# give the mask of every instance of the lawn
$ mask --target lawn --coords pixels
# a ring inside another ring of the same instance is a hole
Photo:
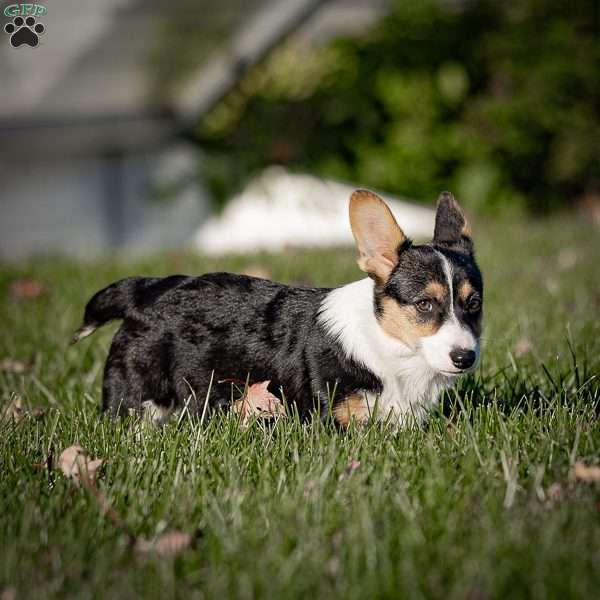
[[[0,423],[0,598],[132,598],[137,596],[187,598],[462,598],[593,598],[600,591],[600,484],[574,475],[576,460],[590,466],[600,463],[599,387],[600,357],[600,235],[590,225],[568,216],[532,222],[493,221],[477,223],[475,240],[486,286],[483,363],[476,373],[448,394],[425,428],[394,433],[373,425],[340,433],[318,422],[303,425],[288,417],[270,428],[258,422],[243,431],[232,418],[212,419],[204,428],[186,418],[158,429],[134,420],[112,423],[99,419],[102,368],[114,325],[70,348],[67,341],[80,323],[84,304],[93,292],[115,279],[132,274],[159,275],[262,268],[278,280],[300,284],[332,286],[359,278],[352,250],[303,251],[216,260],[182,253],[129,262],[108,259],[91,263],[48,259],[0,269],[0,313],[3,333],[0,343],[0,399],[4,407],[19,393],[28,408],[44,407],[44,414]],[[133,550],[124,531],[103,514],[94,496],[84,487],[77,487],[56,467],[61,450],[76,442],[105,461],[96,483],[133,535],[151,539],[173,528],[193,535],[193,546],[173,557]],[[43,285],[28,298],[14,288],[14,279],[28,277]]]

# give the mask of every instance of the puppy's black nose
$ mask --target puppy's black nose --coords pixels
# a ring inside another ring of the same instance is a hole
[[[474,364],[476,359],[476,355],[475,351],[462,348],[454,348],[450,353],[450,357],[452,361],[456,368],[463,370],[470,368]]]

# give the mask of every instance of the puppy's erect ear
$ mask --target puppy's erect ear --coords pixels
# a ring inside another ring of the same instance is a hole
[[[399,260],[399,253],[403,244],[408,240],[396,222],[390,210],[383,200],[375,194],[366,190],[357,190],[351,195],[349,211],[351,227],[359,252],[357,261],[360,268],[367,273],[381,285],[386,282]]]
[[[442,192],[439,197],[438,201],[433,241],[434,245],[444,246],[459,251],[469,254],[473,253],[473,246],[470,226],[461,208],[458,203],[450,192]]]

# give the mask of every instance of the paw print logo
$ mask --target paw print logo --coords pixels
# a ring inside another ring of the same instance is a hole
[[[10,41],[11,45],[15,48],[25,44],[35,48],[39,42],[39,36],[45,32],[45,26],[41,23],[36,22],[35,16],[28,16],[25,20],[21,16],[17,16],[10,22],[5,25],[4,31],[11,36]]]

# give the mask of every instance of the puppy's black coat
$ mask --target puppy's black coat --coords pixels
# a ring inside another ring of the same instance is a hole
[[[319,307],[329,289],[295,288],[257,278],[226,273],[212,273],[200,277],[172,276],[165,278],[126,278],[98,292],[87,304],[82,330],[89,332],[113,319],[123,319],[123,324],[114,337],[105,368],[103,391],[103,410],[123,415],[130,409],[140,410],[142,402],[148,400],[165,407],[180,406],[192,395],[189,408],[201,414],[212,377],[213,383],[208,404],[214,408],[228,406],[232,400],[231,380],[270,381],[269,389],[276,394],[282,389],[288,402],[294,402],[303,419],[316,409],[327,415],[327,396],[341,398],[358,390],[381,391],[381,382],[372,373],[346,357],[338,343],[329,336],[317,318]]]
[[[440,391],[477,364],[481,328],[483,283],[474,258],[469,226],[453,195],[443,192],[438,202],[433,243],[414,247],[379,196],[360,189],[350,199],[350,222],[359,252],[358,264],[370,277],[336,289],[296,288],[257,278],[226,273],[212,273],[200,277],[126,278],[98,292],[87,304],[83,325],[73,338],[76,342],[107,322],[118,318],[123,321],[113,340],[105,368],[102,409],[116,415],[142,410],[144,401],[166,409],[180,408],[186,403],[191,411],[204,415],[206,397],[212,409],[226,407],[242,394],[231,383],[270,381],[270,392],[284,395],[304,419],[317,410],[323,418],[332,413],[337,422],[346,426],[352,418],[363,422],[373,414],[384,421],[389,415],[400,425],[410,416],[419,420],[437,403]]]

